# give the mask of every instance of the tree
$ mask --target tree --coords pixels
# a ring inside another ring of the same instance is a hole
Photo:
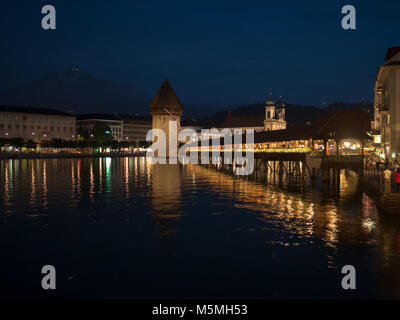
[[[45,141],[41,142],[41,147],[44,148],[48,148],[52,147],[52,145],[51,141]]]
[[[151,146],[151,142],[145,141],[140,141],[139,144],[140,148],[141,147],[147,148]]]
[[[120,148],[126,148],[130,147],[131,144],[127,141],[121,141],[120,144]]]
[[[13,138],[9,140],[9,145],[10,145],[16,148],[22,148],[24,145],[24,140],[22,138],[18,137],[17,138]]]
[[[98,121],[95,124],[93,132],[93,136],[95,140],[99,142],[100,145],[104,143],[105,142],[109,142],[113,141],[113,136],[112,138],[111,130],[108,124],[104,122]]]
[[[89,145],[89,141],[85,140],[78,140],[77,143],[78,147],[82,149],[87,148]]]
[[[37,143],[30,139],[29,140],[25,142],[25,147],[28,149],[36,149]]]
[[[94,148],[99,147],[100,143],[96,140],[90,140],[89,142],[88,140],[88,145],[89,147]]]
[[[51,146],[58,149],[66,147],[65,146],[64,140],[56,138],[55,138],[51,140]]]
[[[0,138],[0,147],[3,147],[9,144],[9,139],[5,138]]]
[[[119,149],[120,147],[120,142],[116,141],[118,140],[113,140],[111,143],[111,148],[114,149]]]
[[[100,145],[105,148],[111,148],[112,144],[112,141],[108,140],[104,141],[102,141],[102,143]]]

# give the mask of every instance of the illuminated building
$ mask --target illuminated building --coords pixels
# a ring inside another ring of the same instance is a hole
[[[143,116],[134,115],[126,114],[117,114],[117,117],[123,121],[123,126],[122,131],[123,133],[122,140],[130,142],[134,142],[137,144],[139,144],[146,141],[146,137],[147,133],[152,127],[152,122],[150,118]]]
[[[281,98],[277,104],[270,98],[267,100],[266,105],[266,116],[264,122],[264,131],[277,130],[281,130],[286,129],[285,111],[286,107],[285,102],[284,104],[281,100]]]
[[[394,47],[387,50],[384,64],[380,66],[377,73],[374,91],[374,118],[372,126],[376,133],[375,139],[375,143],[380,144],[381,150],[381,155],[386,158],[394,158],[400,153],[400,146],[399,142],[400,138],[400,47]]]
[[[107,124],[110,128],[113,139],[118,141],[122,141],[123,133],[123,121],[116,116],[117,115],[110,114],[96,113],[91,114],[87,114],[79,115],[77,119],[77,128],[88,133],[93,134],[96,122],[101,122]]]
[[[229,108],[227,118],[223,124],[222,123],[222,128],[229,128],[232,132],[235,130],[240,130],[243,132],[248,129],[252,129],[256,132],[270,131],[277,130],[282,130],[286,129],[287,123],[285,119],[285,113],[286,105],[280,99],[278,103],[275,103],[271,98],[271,93],[265,105],[265,118],[257,116],[233,116],[231,111]]]
[[[367,133],[370,128],[370,114],[364,110],[340,110],[327,111],[318,118],[313,125],[301,127],[291,127],[281,130],[271,130],[254,133],[254,144],[246,144],[245,140],[240,140],[242,149],[253,149],[257,152],[309,152],[313,151],[318,152],[323,152],[328,155],[339,154],[363,154],[365,145],[368,139]],[[209,142],[209,146],[199,146],[195,143],[193,148],[201,150],[220,149],[230,149],[232,145],[224,145],[224,139],[216,137],[214,142]]]
[[[165,134],[167,145],[170,145],[169,142],[172,138],[169,134],[169,128],[170,122],[175,123],[179,132],[180,128],[180,122],[181,116],[183,112],[183,107],[172,87],[167,78],[151,102],[149,106],[152,117],[152,129],[161,129]],[[167,154],[168,156],[168,148],[166,149]],[[177,137],[174,138],[177,142]]]
[[[50,140],[55,138],[67,140],[73,140],[76,133],[76,121],[75,116],[64,112],[52,109],[27,107],[9,106],[0,106],[0,138],[21,138],[25,140],[32,140],[37,141]]]

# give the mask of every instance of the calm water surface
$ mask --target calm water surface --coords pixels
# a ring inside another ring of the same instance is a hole
[[[400,218],[391,218],[378,213],[372,200],[358,189],[357,179],[342,172],[340,183],[324,185],[320,183],[288,184],[286,179],[280,182],[269,177],[262,177],[257,180],[235,178],[225,173],[194,165],[152,165],[144,158],[103,158],[95,159],[0,160],[0,298],[38,298],[111,299],[238,298],[242,299],[289,298],[400,298]],[[41,267],[47,264],[54,265],[57,271],[57,290],[49,292],[41,289]],[[357,272],[357,290],[347,291],[341,289],[341,267],[347,264],[355,265]]]

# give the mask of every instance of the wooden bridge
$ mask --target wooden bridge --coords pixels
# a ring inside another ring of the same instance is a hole
[[[259,152],[255,151],[249,154],[249,151],[245,152],[241,151],[236,156],[254,158],[254,171],[267,170],[271,172],[280,174],[308,176],[315,177],[321,173],[323,177],[329,174],[329,171],[333,170],[350,169],[362,175],[364,168],[364,160],[362,156],[331,156],[301,152]],[[235,157],[232,151],[225,150],[220,152],[216,151],[199,151],[199,160],[201,156],[209,159],[209,164],[231,166],[236,166]]]
[[[400,215],[400,194],[394,193],[386,193],[382,191],[382,184],[376,177],[372,179],[364,175],[364,160],[362,156],[329,156],[309,153],[293,152],[253,152],[254,160],[254,175],[264,172],[268,172],[280,175],[293,176],[301,178],[309,177],[314,178],[320,175],[322,176],[322,182],[326,182],[333,178],[337,184],[340,179],[340,170],[343,169],[351,170],[357,174],[361,185],[366,193],[373,199],[380,210],[390,215]],[[219,152],[213,153],[209,151],[203,151],[199,152],[199,160],[202,152],[203,157],[209,157],[209,162],[208,166],[214,166],[220,169],[224,167],[225,171],[235,173],[235,160],[232,151]],[[239,152],[239,156],[246,157],[246,152]]]

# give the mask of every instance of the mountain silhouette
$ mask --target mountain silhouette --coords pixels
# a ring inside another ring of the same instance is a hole
[[[149,97],[127,84],[122,84],[97,78],[86,72],[80,70],[76,68],[71,69],[63,72],[50,72],[46,73],[39,79],[31,83],[17,86],[0,92],[0,104],[51,108],[79,113],[98,112],[105,112],[109,113],[118,112],[139,113],[148,114],[148,107]]]
[[[306,105],[286,104],[286,120],[288,126],[302,126],[311,124],[326,111],[332,111],[340,109],[348,109],[352,110],[357,109],[362,109],[366,110],[370,113],[372,121],[373,110],[372,103],[358,102],[334,102],[324,108],[322,108],[310,105]],[[255,103],[257,104],[244,105],[231,110],[231,116],[245,118],[247,117],[259,118],[261,124],[265,116],[265,103]],[[197,125],[201,125],[205,127],[221,127],[223,123],[228,117],[228,111],[226,108],[225,110],[221,110],[202,118],[197,121]]]

